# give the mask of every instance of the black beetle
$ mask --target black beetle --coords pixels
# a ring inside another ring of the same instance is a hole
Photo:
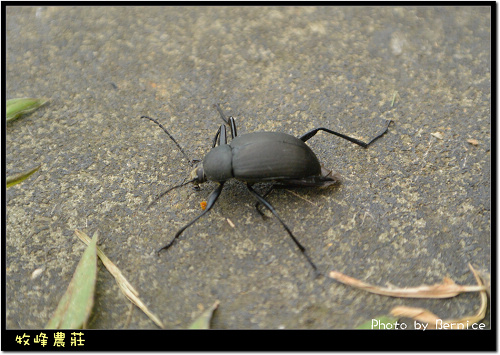
[[[211,209],[220,195],[225,182],[232,178],[245,182],[248,189],[257,201],[256,206],[258,211],[262,214],[258,208],[259,202],[267,207],[282,225],[314,270],[317,272],[317,268],[308,255],[305,249],[282,220],[272,206],[265,198],[275,187],[291,186],[296,187],[326,187],[340,182],[339,176],[322,167],[314,152],[304,143],[321,130],[340,137],[366,148],[373,142],[387,132],[391,120],[387,120],[387,124],[383,131],[367,143],[323,127],[314,129],[297,138],[288,134],[276,132],[255,132],[238,136],[235,121],[231,115],[228,120],[217,103],[215,106],[224,122],[230,126],[232,140],[228,145],[226,129],[224,124],[219,127],[213,141],[212,149],[191,173],[189,180],[169,189],[157,197],[150,206],[167,193],[173,189],[192,183],[196,186],[207,181],[213,181],[218,183],[217,188],[209,196],[205,210],[193,220],[178,231],[170,242],[158,250],[168,249],[183,232]],[[265,194],[261,195],[252,188],[252,184],[259,182],[269,182],[273,184]],[[154,122],[162,128],[193,165],[194,161],[190,161],[183,149],[163,126],[156,120],[147,116],[141,116]]]

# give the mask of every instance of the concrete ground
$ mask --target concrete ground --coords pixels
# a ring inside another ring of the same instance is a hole
[[[307,142],[324,165],[340,173],[344,181],[338,188],[277,190],[267,198],[307,250],[322,272],[339,271],[373,284],[406,287],[438,283],[446,276],[461,284],[476,284],[467,264],[491,273],[491,15],[489,7],[91,7],[6,7],[6,97],[47,97],[51,103],[6,127],[6,168],[8,176],[39,164],[43,167],[30,179],[6,191],[6,328],[42,328],[54,312],[85,247],[73,233],[78,228],[91,236],[98,230],[101,248],[140,292],[140,297],[168,328],[185,329],[199,313],[220,300],[211,327],[219,329],[348,329],[388,312],[397,304],[427,308],[444,319],[457,318],[476,313],[480,303],[477,292],[439,301],[382,297],[348,287],[325,277],[314,278],[312,270],[275,217],[264,219],[255,211],[253,199],[241,182],[229,181],[213,210],[184,233],[171,249],[158,257],[155,250],[169,241],[175,232],[201,212],[200,204],[216,186],[207,182],[199,192],[188,186],[172,191],[149,210],[145,209],[155,196],[186,178],[192,168],[165,133],[141,114],[158,118],[192,158],[203,159],[221,122],[213,104],[218,102],[226,113],[236,117],[240,134],[257,131],[278,131],[298,136],[320,125],[366,140],[375,135],[388,119],[393,120],[388,133],[366,149],[322,132]],[[90,328],[158,328],[140,310],[131,307],[111,276],[100,263]],[[36,268],[43,270],[37,278],[31,277]],[[490,327],[489,312],[483,322]]]

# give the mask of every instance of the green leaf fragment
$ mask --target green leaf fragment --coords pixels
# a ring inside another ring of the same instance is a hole
[[[217,308],[219,304],[219,301],[216,301],[210,308],[205,311],[190,325],[188,329],[210,329],[210,322],[212,318],[213,313]]]
[[[377,329],[375,330],[381,329],[379,330],[388,329],[395,329],[395,325],[398,319],[388,316],[380,316],[382,317],[375,318],[365,322],[356,328],[357,329]]]
[[[6,181],[7,187],[8,188],[21,182],[26,179],[38,170],[41,166],[41,165],[38,166],[30,170],[7,177]]]
[[[45,329],[79,329],[85,326],[91,312],[94,300],[94,293],[97,269],[97,255],[96,251],[97,235],[97,231],[93,237],[91,242],[85,250],[66,291],[61,299],[53,316],[46,325]]]
[[[15,99],[7,100],[6,111],[6,116],[7,122],[15,119],[24,114],[30,113],[46,103],[49,100],[41,98],[17,98]]]
[[[393,94],[392,102],[391,103],[391,107],[393,107],[396,99],[396,96],[398,92],[396,90]]]

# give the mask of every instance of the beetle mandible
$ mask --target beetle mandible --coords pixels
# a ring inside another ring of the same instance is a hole
[[[316,155],[305,142],[314,136],[317,132],[322,131],[338,136],[365,148],[386,133],[392,120],[386,120],[387,124],[382,131],[367,143],[323,127],[313,129],[298,138],[288,134],[276,132],[254,132],[238,136],[235,121],[232,116],[226,118],[218,103],[215,106],[224,122],[219,128],[213,140],[212,148],[206,155],[203,160],[195,165],[170,133],[156,119],[146,116],[140,116],[154,122],[162,128],[185,156],[194,168],[191,173],[188,181],[172,187],[158,196],[148,207],[152,205],[160,198],[173,189],[192,183],[196,186],[207,181],[215,181],[218,185],[208,198],[206,207],[203,212],[177,232],[171,241],[158,250],[158,254],[162,250],[170,248],[179,236],[212,208],[222,191],[225,182],[233,178],[244,182],[248,190],[257,201],[256,206],[259,213],[258,205],[262,204],[276,217],[316,273],[318,269],[307,253],[305,248],[279,216],[274,208],[265,198],[274,188],[286,186],[301,187],[326,187],[340,182],[339,176],[322,167]],[[273,183],[268,191],[262,195],[258,193],[253,189],[252,185],[259,182]],[[232,141],[228,143],[225,123],[229,125]]]

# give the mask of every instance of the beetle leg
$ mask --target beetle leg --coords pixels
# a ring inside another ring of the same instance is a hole
[[[225,144],[227,144],[227,133],[225,125],[221,125],[220,128],[220,133],[219,138],[218,145]]]
[[[226,127],[223,125],[221,125],[216,133],[215,137],[214,138],[212,148],[213,148],[217,145],[221,145],[221,141],[223,145],[224,144],[227,144],[227,138]]]
[[[255,204],[255,207],[257,211],[263,218],[267,218],[267,216],[263,213],[259,207],[260,207],[260,203],[258,200]],[[274,190],[275,186],[274,183],[261,197],[265,198],[266,197]]]
[[[218,141],[220,141],[219,137],[220,135],[221,127],[219,127],[218,131],[217,131],[215,136],[213,140],[212,148],[213,148],[217,145]]]
[[[207,202],[206,209],[198,216],[193,220],[186,225],[177,232],[172,240],[167,244],[161,248],[157,251],[158,255],[163,249],[167,249],[170,248],[175,241],[183,232],[185,230],[192,225],[200,218],[208,212],[214,205],[219,196],[220,196],[224,183],[220,183],[218,187],[213,191],[209,197]]]
[[[285,229],[294,242],[301,252],[305,257],[316,273],[318,273],[317,267],[312,261],[308,255],[304,246],[299,242],[285,223],[281,219],[270,203],[261,196],[247,183],[247,188],[257,200],[269,209],[282,225]]]
[[[237,132],[236,125],[234,117],[230,116],[229,119],[229,124],[230,126],[232,139],[233,139],[237,136]]]
[[[331,130],[323,127],[317,128],[310,131],[298,138],[305,142],[314,136],[317,132],[321,130],[331,134],[336,135],[349,141],[359,145],[365,148],[366,148],[372,143],[386,133],[390,124],[393,120],[385,120],[387,121],[387,125],[384,130],[371,140],[367,143],[362,141],[345,135]]]

